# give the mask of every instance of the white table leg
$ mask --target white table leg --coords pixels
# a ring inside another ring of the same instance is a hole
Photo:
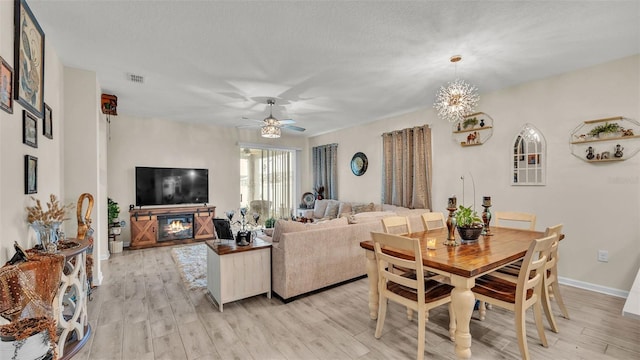
[[[372,251],[365,251],[366,255],[366,267],[369,283],[369,305],[370,317],[372,320],[376,320],[378,316],[379,299],[378,288],[378,275],[376,266],[375,253]]]
[[[471,350],[470,350],[472,339],[469,329],[470,322],[475,302],[475,297],[470,289],[474,286],[476,280],[452,275],[451,282],[455,288],[452,292],[452,304],[456,321],[455,344],[455,351],[458,358],[463,359],[467,359],[471,358]]]

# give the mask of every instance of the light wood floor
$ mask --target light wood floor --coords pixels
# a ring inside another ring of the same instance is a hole
[[[170,254],[170,247],[123,252],[103,262],[104,283],[94,291],[93,301],[89,302],[89,317],[93,332],[91,339],[73,359],[364,359],[414,359],[417,346],[417,324],[407,320],[404,308],[390,302],[382,339],[374,339],[375,321],[369,320],[367,302],[367,278],[284,304],[278,300],[259,296],[225,305],[223,314],[205,298],[203,291],[186,291]],[[548,330],[549,349],[540,345],[530,311],[527,328],[529,349],[533,359],[640,359],[640,321],[625,318],[620,315],[625,300],[570,287],[561,286],[572,320],[566,320],[555,310],[560,329],[559,335]],[[512,313],[495,308],[487,312],[487,320],[479,322],[475,312],[471,325],[473,359],[519,359]],[[454,359],[453,346],[447,335],[448,313],[443,307],[431,311],[426,338],[426,359]]]

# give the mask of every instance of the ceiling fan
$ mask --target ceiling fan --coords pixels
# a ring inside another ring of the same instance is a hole
[[[261,125],[249,125],[246,127],[255,126],[261,126],[261,136],[268,138],[279,138],[281,134],[281,130],[282,128],[290,130],[303,132],[307,129],[301,127],[290,125],[296,122],[291,119],[279,120],[272,115],[272,109],[275,104],[275,99],[268,99],[267,103],[269,106],[269,116],[262,120],[254,120],[243,117],[243,119],[251,120],[257,122],[261,123]]]

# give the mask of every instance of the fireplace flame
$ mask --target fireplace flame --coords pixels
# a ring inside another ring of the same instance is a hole
[[[169,228],[171,232],[178,232],[182,231],[186,229],[184,226],[182,221],[178,220],[174,220],[169,224]]]

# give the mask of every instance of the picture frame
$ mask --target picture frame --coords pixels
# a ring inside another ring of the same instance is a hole
[[[33,115],[26,110],[23,110],[23,143],[34,148],[38,148],[37,139],[37,125],[38,119]]]
[[[30,155],[25,155],[24,160],[25,164],[24,169],[25,173],[24,178],[25,194],[33,194],[37,193],[37,178],[38,158]]]
[[[15,0],[14,5],[14,25],[15,29],[14,38],[14,65],[15,69],[14,82],[14,99],[28,110],[40,118],[44,115],[44,67],[45,61],[44,54],[45,35],[43,31],[25,0]]]
[[[13,70],[9,64],[0,56],[0,108],[9,114],[13,114]]]
[[[53,139],[52,120],[52,110],[45,102],[44,107],[45,107],[43,121],[43,136],[44,136],[50,139]]]
[[[538,164],[540,159],[539,156],[541,155],[537,154],[531,154],[527,155],[527,163],[530,165],[534,165]]]

